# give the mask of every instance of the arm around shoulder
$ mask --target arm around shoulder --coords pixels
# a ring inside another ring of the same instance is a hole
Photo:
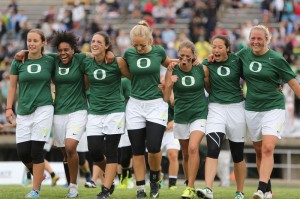
[[[209,94],[210,90],[210,86],[209,75],[209,71],[207,66],[203,65],[204,75],[204,85],[205,83],[204,87],[205,85],[205,89]]]
[[[129,69],[129,68],[126,62],[123,58],[119,57],[117,57],[117,62],[120,70],[123,76],[129,78],[127,79],[131,79],[131,75]]]
[[[163,94],[163,98],[165,102],[168,102],[170,99],[170,95],[171,97],[173,87],[172,76],[172,71],[167,70],[169,71],[166,72],[165,79],[165,86]]]

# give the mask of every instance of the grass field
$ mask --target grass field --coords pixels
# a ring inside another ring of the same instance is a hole
[[[13,185],[2,185],[0,188],[0,199],[15,199],[26,198],[24,197],[30,190],[30,188],[21,186]],[[273,186],[274,195],[273,199],[300,199],[300,184],[292,187],[288,187],[283,184],[282,186]],[[48,186],[43,186],[40,196],[41,199],[49,199],[64,198],[67,193],[67,189],[59,186],[54,187]],[[217,187],[217,185],[214,189],[214,199],[234,199],[235,186],[225,187]],[[179,185],[177,190],[173,191],[168,190],[166,186],[160,190],[160,199],[180,199],[180,196],[185,187],[183,185]],[[135,199],[135,189],[117,189],[117,187],[110,199]],[[88,189],[80,185],[79,190],[80,195],[79,195],[78,199],[94,199],[100,190],[100,186],[95,189]],[[246,186],[244,191],[245,195],[245,199],[251,199],[253,193],[256,189],[256,186],[250,185],[251,186]],[[149,197],[149,188],[147,185],[147,194]],[[204,187],[201,183],[200,187]]]

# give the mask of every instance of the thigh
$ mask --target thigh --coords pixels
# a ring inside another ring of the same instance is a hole
[[[119,113],[114,113],[108,114],[104,121],[104,134],[109,135],[120,134],[124,134],[125,126],[125,113],[123,112],[117,112]]]
[[[227,126],[226,135],[228,139],[234,142],[245,142],[245,138],[247,129],[245,116],[244,103],[239,103],[237,104],[229,105],[228,109],[227,110]]]
[[[145,128],[146,126],[146,119],[144,115],[143,108],[142,110],[143,105],[141,101],[136,99],[130,98],[126,106],[126,112],[125,110],[126,116],[126,127],[128,130],[141,129]]]
[[[32,120],[34,121],[32,129],[32,133],[31,140],[35,141],[39,141],[44,142],[48,141],[52,127],[53,123],[53,120],[54,108],[52,105],[48,105],[46,106],[38,107],[34,113],[33,114]]]
[[[68,138],[73,139],[78,141],[80,140],[82,135],[85,131],[86,130],[87,116],[87,111],[85,110],[81,110],[69,114],[68,116],[68,120],[66,126],[66,138]]]
[[[278,137],[280,140],[283,130],[283,126],[285,121],[286,111],[281,109],[274,109],[276,110],[271,110],[266,112],[262,120],[262,135],[270,135]]]

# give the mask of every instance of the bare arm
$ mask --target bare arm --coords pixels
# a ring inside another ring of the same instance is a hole
[[[12,121],[15,117],[15,116],[12,109],[13,104],[17,88],[18,76],[16,75],[10,75],[10,83],[8,93],[7,100],[6,115],[6,119],[8,123],[12,124],[13,121]]]
[[[173,87],[172,76],[172,71],[168,70],[166,73],[165,78],[165,86],[163,94],[163,98],[165,102],[167,102],[171,99],[170,98],[172,91]]]
[[[129,78],[127,79],[131,79],[131,75],[129,69],[129,68],[126,62],[123,58],[119,57],[117,57],[117,62],[120,70],[123,76]]]
[[[204,78],[205,90],[209,93],[210,92],[210,88],[209,75],[209,71],[207,67],[208,66],[203,65],[204,75],[205,75]]]
[[[300,100],[300,86],[298,82],[294,77],[293,79],[291,79],[288,83],[288,84],[290,87],[294,92],[298,99],[299,98]]]
[[[84,78],[85,90],[88,90],[90,86],[89,81],[87,75],[84,75]]]

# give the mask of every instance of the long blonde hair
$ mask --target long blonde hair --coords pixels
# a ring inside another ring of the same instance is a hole
[[[130,36],[131,40],[132,38],[137,36],[142,37],[150,41],[150,44],[152,44],[153,40],[152,31],[149,25],[146,21],[142,20],[143,21],[138,22],[138,24],[133,27],[130,32]]]

